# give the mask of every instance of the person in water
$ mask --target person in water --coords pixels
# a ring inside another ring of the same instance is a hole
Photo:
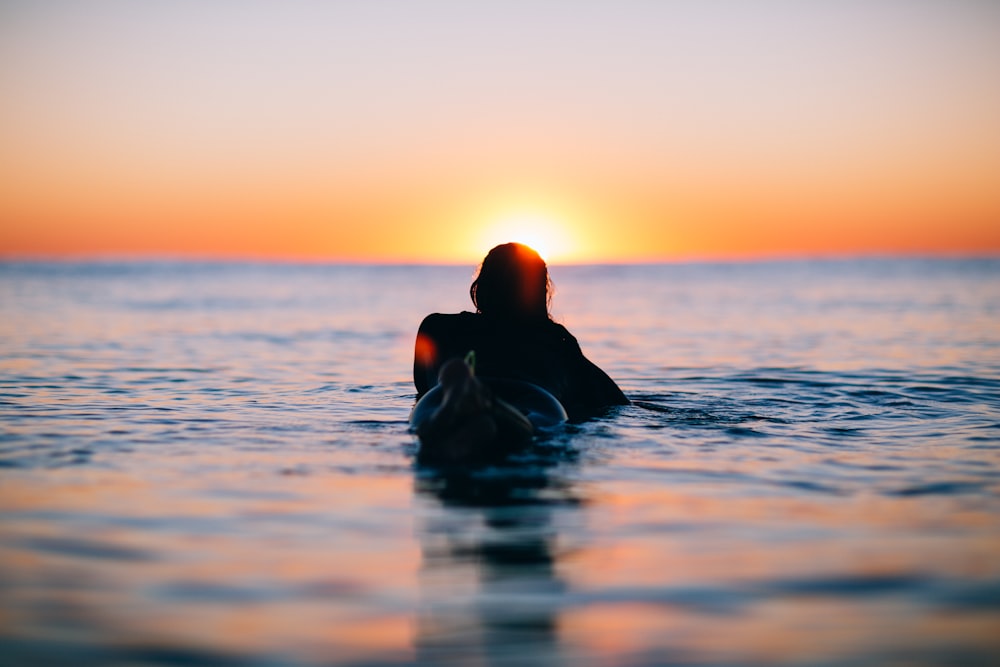
[[[519,403],[504,391],[504,382],[510,387],[529,383],[545,390],[561,404],[570,420],[577,421],[596,415],[610,406],[629,404],[628,398],[608,375],[584,356],[577,341],[566,328],[552,320],[549,311],[552,287],[544,260],[530,247],[517,243],[506,243],[495,247],[487,254],[470,288],[470,295],[477,312],[428,315],[420,325],[416,339],[413,372],[418,401],[438,384],[442,384],[445,405],[450,394],[478,396],[477,401],[492,400],[491,391],[480,386],[485,384],[495,390],[502,412]],[[457,367],[470,351],[474,352],[474,369],[463,370]],[[517,431],[517,416],[502,416],[501,422],[509,421]]]

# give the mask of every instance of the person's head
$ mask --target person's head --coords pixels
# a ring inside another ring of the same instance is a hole
[[[509,319],[549,319],[548,307],[552,287],[544,260],[530,247],[517,243],[506,243],[492,248],[484,259],[470,288],[470,295],[478,313]]]

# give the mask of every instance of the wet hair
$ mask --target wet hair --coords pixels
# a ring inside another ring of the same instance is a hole
[[[492,248],[484,259],[470,288],[470,295],[478,313],[508,319],[532,320],[549,319],[548,309],[552,290],[552,286],[544,260],[531,247],[518,243],[506,243]]]

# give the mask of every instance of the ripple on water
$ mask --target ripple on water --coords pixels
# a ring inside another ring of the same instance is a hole
[[[999,652],[1000,368],[996,342],[1000,264],[817,263],[635,267],[552,267],[561,314],[588,354],[621,383],[634,403],[552,433],[509,465],[457,474],[418,466],[406,419],[415,399],[410,376],[413,328],[471,274],[467,268],[207,265],[0,265],[5,314],[0,323],[0,661],[15,664],[440,664],[439,657],[490,664],[989,664]],[[455,294],[456,309],[468,306],[465,286]]]

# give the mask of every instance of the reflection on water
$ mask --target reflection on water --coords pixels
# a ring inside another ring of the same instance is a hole
[[[417,492],[440,503],[446,511],[429,515],[419,534],[422,547],[421,589],[426,593],[418,616],[417,646],[419,659],[426,664],[557,664],[560,650],[557,622],[558,600],[567,588],[557,573],[558,537],[552,518],[552,507],[573,508],[579,503],[570,485],[555,472],[559,459],[534,457],[518,464],[478,471],[422,469],[417,475]]]
[[[124,264],[0,265],[0,664],[100,665],[524,665],[745,665],[996,664],[1000,645],[1000,261],[866,261],[616,267],[554,267],[556,314],[635,402],[555,435],[509,466],[471,472],[440,471],[418,465],[406,420],[415,395],[409,374],[414,331],[423,314],[464,308],[471,268]]]

